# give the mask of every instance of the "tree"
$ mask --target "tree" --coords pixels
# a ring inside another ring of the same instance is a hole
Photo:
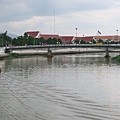
[[[92,39],[91,42],[92,44],[96,44],[96,40],[94,39]]]
[[[49,38],[46,42],[48,43],[46,44],[57,44],[57,39],[55,38],[51,39],[53,38]]]
[[[4,46],[8,45],[12,43],[12,38],[8,36],[7,35],[7,30],[5,33],[1,33],[0,36],[0,46]]]
[[[42,44],[46,44],[47,43],[45,39],[42,37],[40,37],[40,41],[39,42],[42,46]]]
[[[29,36],[27,40],[27,45],[34,45],[35,42],[33,41],[35,40],[34,37],[30,36]]]
[[[98,40],[99,43],[103,43],[103,40],[101,39]]]
[[[23,36],[19,36],[17,39],[17,46],[21,46],[25,45],[24,37]]]
[[[80,43],[81,44],[86,44],[86,41],[85,40],[81,40]]]
[[[17,46],[18,41],[15,37],[12,41],[12,45]]]
[[[46,43],[46,42],[43,37],[39,37],[41,38],[35,38],[36,44],[37,45],[41,45]]]
[[[75,40],[75,43],[78,44],[79,44],[80,41],[79,40]]]
[[[26,31],[24,34],[24,38],[28,38],[28,35]]]
[[[57,40],[57,44],[62,44],[62,41],[59,37]]]

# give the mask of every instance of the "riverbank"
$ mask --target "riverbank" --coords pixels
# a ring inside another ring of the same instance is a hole
[[[0,60],[3,59],[7,58],[9,55],[9,54],[4,52],[4,48],[0,48]]]
[[[112,60],[117,60],[115,61],[120,62],[120,55],[117,56],[112,58],[114,59]]]
[[[10,56],[8,55],[10,54],[0,54],[0,60],[4,59]]]

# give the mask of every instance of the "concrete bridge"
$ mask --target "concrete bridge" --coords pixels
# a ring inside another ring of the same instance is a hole
[[[22,50],[35,49],[33,50],[38,49],[45,49],[45,47],[48,51],[48,57],[52,57],[53,56],[52,53],[52,49],[53,49],[56,48],[54,49],[67,48],[92,48],[101,49],[105,49],[106,51],[106,57],[109,57],[109,51],[110,49],[114,50],[112,49],[116,50],[114,49],[120,49],[120,44],[104,44],[100,45],[94,44],[52,44],[50,45],[38,45],[24,46],[17,46],[5,47],[5,53],[9,53],[14,50]]]

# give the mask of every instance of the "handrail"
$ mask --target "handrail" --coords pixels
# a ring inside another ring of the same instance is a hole
[[[39,48],[54,48],[61,47],[65,47],[69,48],[70,46],[70,48],[74,47],[78,47],[76,48],[81,47],[87,47],[85,48],[89,47],[93,48],[96,47],[94,48],[99,47],[97,48],[102,47],[111,47],[112,49],[112,47],[116,48],[120,48],[120,44],[104,44],[100,45],[94,44],[53,44],[49,45],[35,45],[21,46],[8,46],[4,48],[9,50],[18,49],[26,49]]]

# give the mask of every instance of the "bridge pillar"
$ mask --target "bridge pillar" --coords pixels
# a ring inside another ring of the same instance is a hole
[[[2,70],[1,69],[0,67],[0,74]]]
[[[110,57],[108,48],[107,46],[105,58],[109,58]]]
[[[7,49],[6,48],[4,52],[6,53],[10,53],[11,51]]]
[[[52,51],[48,49],[47,57],[50,58],[54,57],[53,56]]]

